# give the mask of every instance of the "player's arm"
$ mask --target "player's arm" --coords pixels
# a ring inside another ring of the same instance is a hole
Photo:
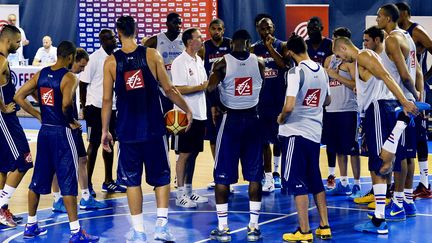
[[[291,114],[294,109],[296,101],[296,98],[300,88],[300,69],[294,67],[289,70],[286,75],[287,85],[285,103],[280,114],[279,115],[277,119],[278,124],[282,125],[282,123],[283,125],[290,114]]]
[[[78,83],[76,76],[73,73],[69,72],[64,75],[62,80],[61,83],[60,88],[62,95],[62,109],[63,113],[66,118],[66,119],[70,124],[72,129],[78,128],[80,126],[73,116],[73,111],[72,107],[73,103],[73,98],[75,94]]]
[[[104,74],[103,79],[103,88],[102,107],[101,111],[102,127],[102,132],[101,143],[104,150],[108,152],[112,152],[111,148],[114,143],[112,136],[109,131],[110,119],[112,114],[113,94],[113,88],[116,75],[116,61],[114,56],[110,55],[105,61],[103,71]]]
[[[6,75],[8,68],[8,63],[6,58],[2,56],[0,56],[0,87],[1,87],[7,84],[8,80],[7,81]],[[0,108],[1,112],[5,113],[9,113],[14,111],[15,109],[15,105],[13,104],[4,104],[3,100],[2,93],[0,93]]]
[[[155,35],[149,38],[145,41],[144,46],[152,48],[156,48],[157,46],[157,36]]]
[[[14,101],[25,111],[31,115],[39,120],[41,120],[41,116],[40,111],[36,110],[30,103],[26,98],[26,97],[35,93],[36,92],[37,94],[37,82],[39,78],[40,72],[37,72],[31,79],[24,83],[24,84],[16,93],[14,97]]]
[[[418,58],[415,58],[416,62],[416,74],[415,87],[419,94],[419,101],[421,101],[423,100],[424,92],[424,81],[421,67],[418,62],[417,59]]]
[[[211,72],[209,78],[209,83],[207,89],[210,92],[214,91],[220,82],[225,78],[226,70],[226,63],[225,58],[222,58],[213,63]]]
[[[171,71],[172,81],[175,86],[179,92],[183,95],[196,93],[198,92],[202,92],[206,90],[208,84],[208,80],[203,80],[201,84],[197,85],[188,85],[188,70],[183,63],[178,62],[175,59],[171,66]]]
[[[431,54],[432,54],[432,39],[425,30],[421,26],[417,26],[413,31],[413,39],[414,39],[418,42]],[[424,76],[424,80],[429,80],[432,76],[432,65],[430,68]]]
[[[410,93],[412,93],[415,99],[418,100],[418,94],[415,88],[415,80],[413,80],[409,73],[408,68],[405,62],[405,58],[401,50],[401,48],[398,39],[394,36],[390,36],[386,39],[385,44],[385,50],[391,58],[392,60],[395,64],[397,68],[399,75],[401,76],[402,82],[405,88],[407,88]]]
[[[277,51],[276,50],[273,46],[274,40],[275,42],[275,37],[269,35],[266,37],[265,44],[265,45],[269,51],[270,54],[274,60],[277,66],[282,69],[285,69],[287,66],[284,60],[282,55]]]

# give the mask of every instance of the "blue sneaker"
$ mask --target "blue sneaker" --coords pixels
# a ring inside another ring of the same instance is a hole
[[[261,231],[259,229],[255,228],[250,228],[248,225],[247,230],[247,240],[250,242],[252,242],[260,240],[262,237]]]
[[[155,230],[154,239],[155,240],[157,240],[165,242],[167,241],[172,242],[176,240],[172,233],[170,231],[167,225],[163,226],[156,226]]]
[[[69,243],[86,243],[97,242],[99,241],[99,237],[97,236],[93,236],[88,234],[84,229],[80,228],[80,229],[77,233],[71,234],[69,241]]]
[[[103,192],[114,193],[125,193],[127,189],[127,188],[122,186],[115,181],[113,181],[109,183],[103,183],[102,186],[102,190]]]
[[[362,196],[360,186],[358,185],[353,185],[351,192],[350,198],[355,199],[353,198],[358,198]]]
[[[401,207],[397,206],[392,200],[390,204],[385,208],[385,219],[388,221],[401,221],[406,220],[406,214],[403,206]]]
[[[93,188],[92,184],[89,184],[88,187],[90,193],[92,197],[96,198],[96,193]]]
[[[416,217],[416,207],[414,202],[412,203],[406,203],[404,200],[403,205],[403,209],[404,207],[406,217]]]
[[[64,213],[67,213],[63,200],[63,198],[60,198],[56,203],[54,200],[52,210],[54,212]]]
[[[144,232],[140,232],[136,231],[133,229],[132,229],[127,233],[126,238],[126,242],[129,243],[146,243],[147,241],[147,237],[145,233]]]
[[[90,196],[88,200],[87,201],[82,198],[81,199],[79,204],[79,208],[85,210],[95,210],[107,208],[109,206],[103,202],[98,201],[91,196]]]
[[[25,229],[23,237],[26,239],[30,239],[35,237],[38,236],[46,235],[47,233],[47,229],[38,227],[38,224],[36,223],[34,224],[30,224],[32,225],[27,224],[25,225]]]
[[[388,234],[388,226],[386,222],[384,220],[378,227],[373,224],[371,220],[366,223],[357,224],[354,226],[354,230],[361,232],[371,233],[380,234]]]
[[[338,182],[336,185],[336,187],[332,189],[326,191],[326,195],[350,195],[351,193],[351,189],[349,185],[345,186],[342,185],[341,182]]]
[[[273,175],[275,188],[280,188],[282,187],[281,182],[281,178],[278,172],[273,172]]]

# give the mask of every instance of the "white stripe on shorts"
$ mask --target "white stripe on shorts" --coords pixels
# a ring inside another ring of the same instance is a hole
[[[293,136],[289,138],[289,140],[287,148],[287,153],[285,163],[285,168],[284,175],[285,181],[288,181],[289,177],[292,160],[293,152],[294,151],[295,137]]]
[[[214,169],[216,169],[218,162],[218,157],[219,153],[220,145],[222,139],[224,128],[226,121],[227,113],[225,113],[224,115],[223,113],[223,118],[217,136],[215,152],[215,162]]]

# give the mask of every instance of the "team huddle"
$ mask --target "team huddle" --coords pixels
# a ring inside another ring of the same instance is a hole
[[[250,221],[247,226],[247,241],[259,241],[262,237],[259,222],[263,193],[274,193],[276,187],[282,192],[294,196],[299,227],[281,237],[285,241],[313,242],[314,236],[309,224],[309,193],[313,196],[319,215],[319,226],[315,231],[315,237],[326,240],[332,237],[325,196],[350,196],[355,203],[366,204],[375,210],[368,213],[369,221],[354,225],[356,231],[383,234],[390,233],[386,221],[401,221],[416,216],[415,198],[432,198],[428,180],[426,115],[430,107],[425,101],[424,83],[432,73],[425,68],[425,53],[432,50],[432,40],[420,25],[410,21],[410,7],[404,3],[382,5],[377,12],[377,25],[363,31],[363,49],[357,48],[351,40],[351,31],[345,27],[335,28],[331,39],[322,36],[323,27],[320,18],[312,17],[308,22],[308,40],[293,33],[286,42],[276,39],[272,16],[260,13],[254,20],[260,40],[253,44],[249,31],[243,29],[235,31],[232,38],[223,37],[225,24],[220,18],[209,22],[210,39],[204,42],[199,28],[189,28],[181,32],[182,19],[178,13],[167,14],[167,31],[142,40],[142,46],[136,43],[137,22],[130,16],[118,17],[116,29],[122,48],[115,50],[117,44],[112,30],[103,29],[100,33],[101,49],[90,55],[67,40],[57,46],[57,62],[44,68],[15,92],[7,57],[20,47],[20,32],[15,26],[5,25],[0,34],[0,161],[0,223],[14,228],[22,219],[13,215],[8,208],[9,200],[26,172],[34,166],[28,143],[16,113],[21,108],[41,122],[33,173],[28,194],[28,217],[23,238],[34,238],[47,233],[47,229],[39,226],[36,214],[41,194],[50,194],[53,187],[55,199],[53,208],[68,215],[71,233],[69,242],[97,242],[99,237],[88,234],[80,225],[77,212],[78,183],[81,188],[82,198],[79,203],[80,209],[95,210],[107,207],[106,203],[94,200],[91,180],[98,147],[102,145],[105,156],[112,156],[114,141],[118,141],[119,156],[116,183],[106,173],[106,189],[116,191],[126,187],[132,227],[126,238],[126,242],[147,242],[143,213],[142,176],[145,169],[145,181],[154,188],[157,207],[154,240],[175,242],[175,235],[168,228],[168,211],[171,176],[168,154],[170,143],[177,154],[176,169],[176,207],[195,208],[201,203],[207,203],[209,199],[191,190],[197,155],[204,150],[204,140],[209,140],[214,160],[213,181],[208,187],[214,188],[218,226],[209,233],[212,240],[231,242],[228,220],[230,185],[238,183],[240,161],[244,180],[248,181]],[[76,88],[88,85],[87,102],[93,93],[101,93],[101,99],[93,99],[85,112],[93,114],[92,130],[88,131],[93,152],[85,151],[76,103]],[[188,123],[184,133],[168,134],[163,115],[173,109],[186,113]],[[360,155],[367,157],[373,188],[362,196],[360,182]],[[321,144],[325,144],[329,167],[327,185],[323,184],[319,163]],[[413,190],[414,160],[417,154],[421,173],[419,186]],[[354,177],[353,186],[349,185],[347,167],[349,155]],[[38,101],[40,109],[36,109],[27,99],[29,95]],[[102,82],[97,87],[92,81],[95,71]],[[335,181],[336,159],[340,170],[340,181]],[[90,171],[86,164],[89,159],[93,161]]]

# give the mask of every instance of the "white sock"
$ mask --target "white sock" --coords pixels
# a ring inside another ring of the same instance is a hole
[[[346,187],[349,183],[348,182],[348,176],[342,176],[340,177],[340,181],[342,185],[342,186]]]
[[[218,219],[218,229],[221,230],[228,227],[228,203],[224,203],[226,204],[216,204],[217,215]]]
[[[413,198],[413,188],[407,189],[406,187],[404,190],[405,198],[404,196],[404,201],[409,204],[414,203]]]
[[[5,185],[3,189],[0,194],[0,207],[7,205],[13,193],[15,192],[16,188],[14,188],[6,184]]]
[[[356,185],[360,186],[360,179],[354,179],[354,185]]]
[[[182,187],[178,187],[177,190],[177,198],[178,198],[182,197],[185,193],[185,188],[183,185]]]
[[[273,156],[274,164],[274,172],[279,172],[279,168],[281,161],[281,156]]]
[[[69,223],[70,227],[70,230],[72,234],[78,233],[80,229],[80,225],[78,220],[74,221]]]
[[[90,197],[90,193],[88,187],[87,189],[83,189],[81,190],[82,194],[82,198],[86,201],[88,201]]]
[[[145,232],[144,227],[143,213],[142,213],[135,215],[131,215],[132,226],[135,231],[140,232]]]
[[[175,160],[177,163],[179,156],[179,154],[176,154],[175,156]]]
[[[156,225],[159,226],[165,226],[167,224],[168,220],[168,208],[157,208],[157,218]]]
[[[385,184],[375,184],[374,186],[373,184],[373,189],[376,203],[376,207],[374,213],[376,218],[383,219],[384,219],[385,213],[385,204],[387,185]]]
[[[401,208],[402,207],[403,207],[404,196],[404,192],[400,192],[394,191],[393,201],[397,206]]]
[[[389,152],[395,154],[397,149],[398,143],[401,136],[407,126],[408,125],[404,122],[399,120],[396,123],[396,124],[391,133],[384,143],[384,144],[382,147],[382,149],[384,149]]]
[[[57,202],[61,199],[59,198],[62,198],[61,193],[59,192],[53,192],[54,200],[56,202]]]
[[[191,196],[192,194],[192,184],[185,184],[185,193],[187,196]]]
[[[249,203],[250,205],[250,219],[249,226],[250,228],[254,228],[258,229],[258,223],[259,215],[261,207],[261,202],[250,201]]]
[[[37,223],[37,215],[33,216],[29,216],[28,215],[27,224],[33,224]]]
[[[429,184],[428,179],[428,161],[419,161],[420,179],[420,181],[427,189]]]
[[[335,173],[336,167],[329,167],[329,175],[333,175],[334,177]]]

